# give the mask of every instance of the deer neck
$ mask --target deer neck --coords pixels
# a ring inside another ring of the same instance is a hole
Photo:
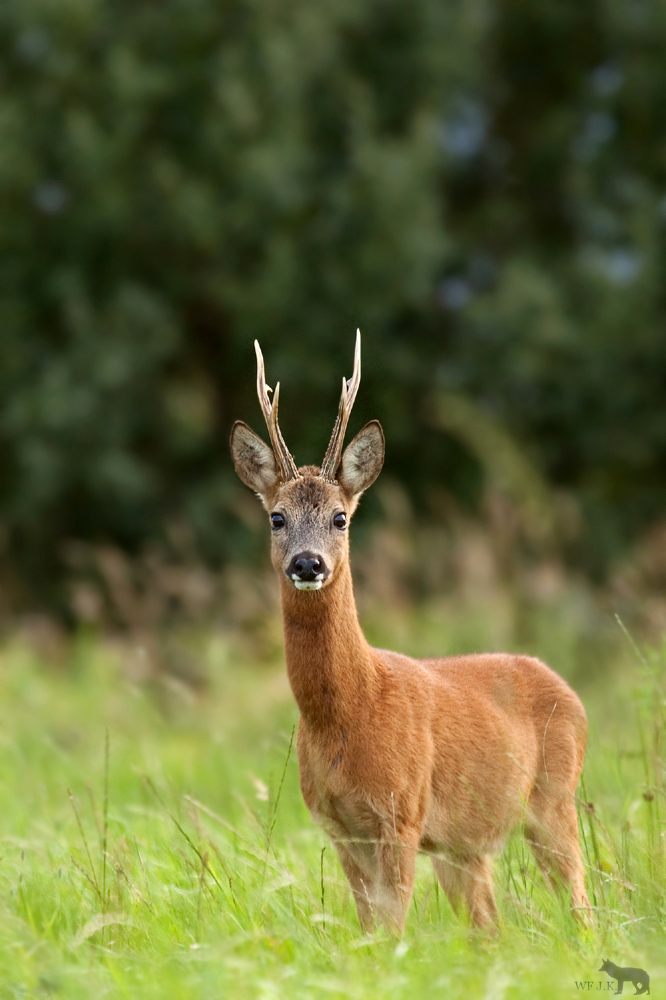
[[[290,684],[305,723],[317,729],[339,729],[358,716],[360,706],[370,706],[378,684],[377,666],[358,621],[350,569],[347,562],[327,587],[315,592],[296,591],[286,580],[282,581],[281,592],[287,668]]]

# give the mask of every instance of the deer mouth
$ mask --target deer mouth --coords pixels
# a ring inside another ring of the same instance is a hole
[[[324,574],[319,572],[313,580],[304,580],[299,578],[297,574],[292,574],[291,577],[295,587],[300,590],[309,591],[314,591],[319,589],[322,587],[324,580]]]

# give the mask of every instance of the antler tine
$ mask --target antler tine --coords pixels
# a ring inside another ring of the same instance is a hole
[[[340,462],[346,429],[360,383],[361,373],[361,339],[360,330],[357,329],[355,347],[353,375],[350,380],[342,379],[342,389],[338,412],[331,437],[321,468],[321,477],[327,481],[335,482],[335,475]]]
[[[267,386],[265,378],[265,367],[263,355],[258,341],[255,339],[254,344],[257,361],[257,393],[262,411],[267,424],[270,422],[271,404],[267,393],[272,390]]]
[[[295,462],[289,451],[283,438],[278,423],[279,381],[276,385],[273,397],[273,402],[271,403],[268,393],[272,391],[266,383],[264,358],[258,342],[256,339],[254,343],[257,360],[257,392],[260,404],[268,430],[270,442],[278,465],[281,479],[286,482],[299,476]]]

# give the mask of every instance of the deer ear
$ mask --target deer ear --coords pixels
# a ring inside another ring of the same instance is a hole
[[[278,485],[279,477],[273,451],[244,421],[236,421],[231,431],[230,446],[236,472],[243,483],[256,492],[264,502],[268,495],[272,493]]]
[[[353,497],[358,496],[373,483],[380,473],[384,460],[384,436],[380,423],[374,419],[364,426],[345,449],[337,473],[337,479],[347,494]]]

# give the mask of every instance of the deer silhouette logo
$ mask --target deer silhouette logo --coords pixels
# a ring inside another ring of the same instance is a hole
[[[611,978],[617,980],[618,986],[615,995],[622,994],[624,983],[630,981],[635,988],[635,995],[642,994],[650,994],[650,977],[646,971],[638,968],[628,967],[623,968],[618,966],[606,959],[599,970],[600,972],[604,972]]]

